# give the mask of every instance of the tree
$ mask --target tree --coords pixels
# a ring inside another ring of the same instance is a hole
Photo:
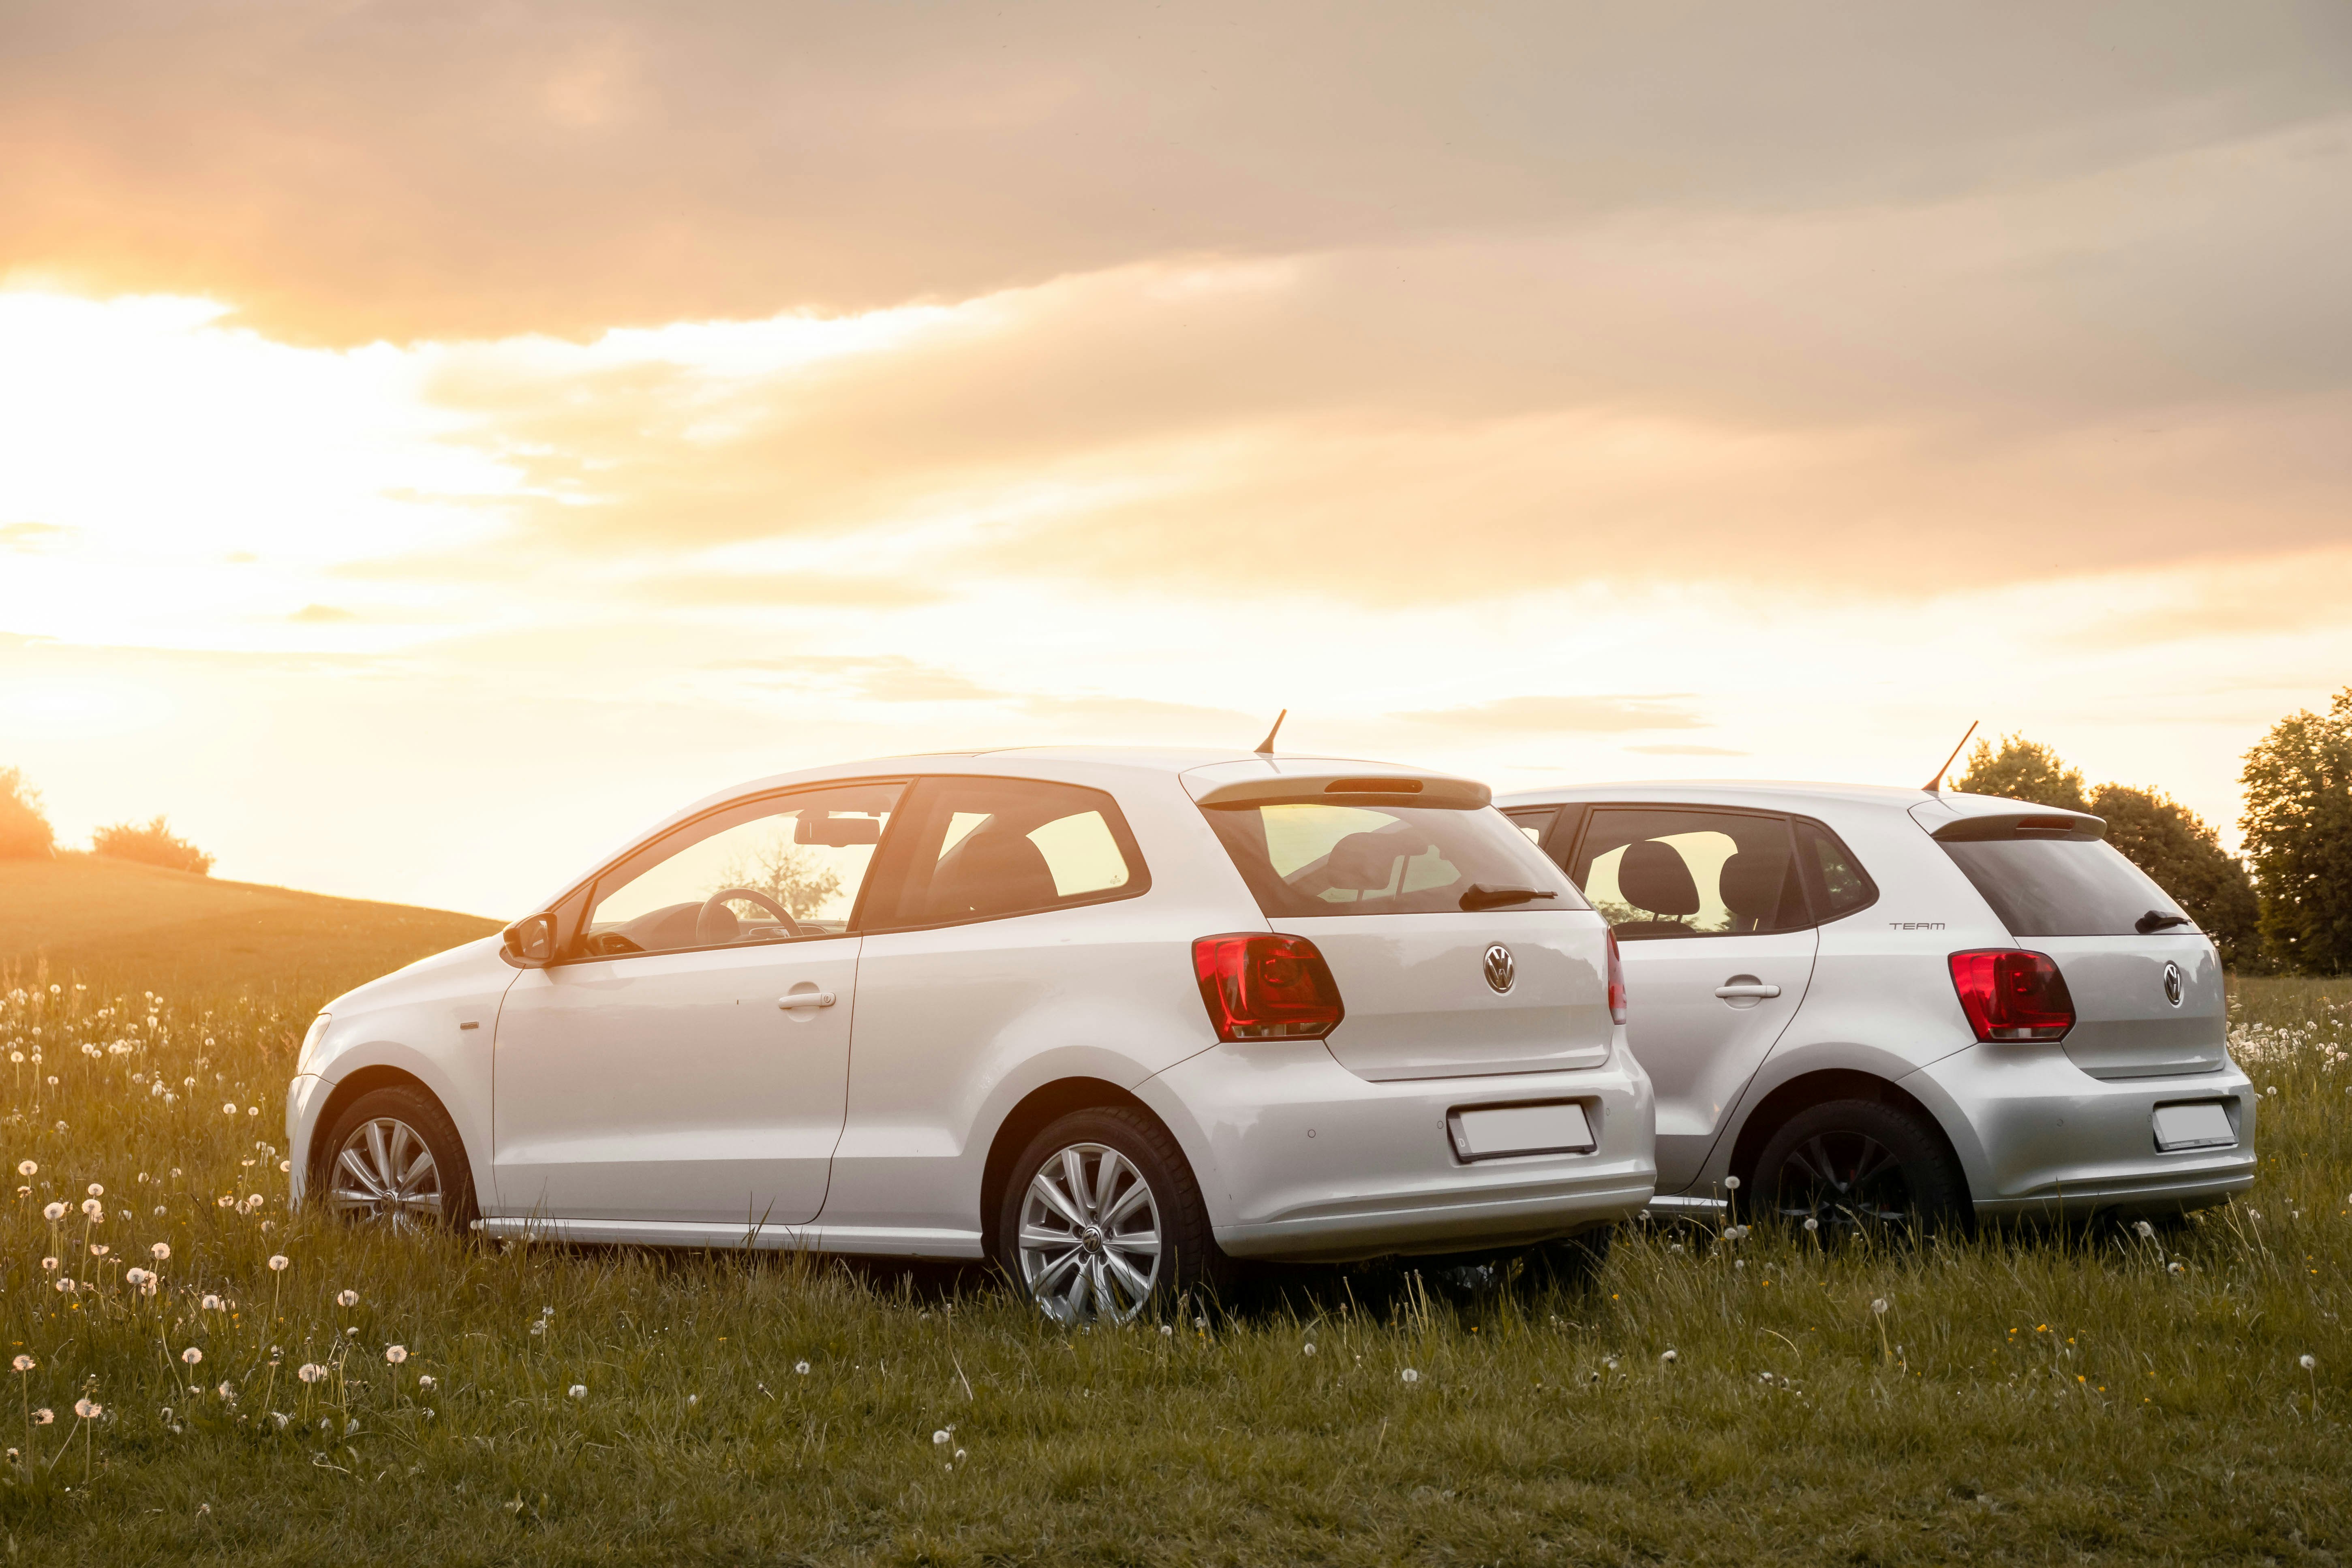
[[[2246,755],[2242,777],[2246,801],[2241,826],[2263,902],[2262,931],[2272,957],[2288,972],[2326,976],[2352,973],[2352,686],[2336,694],[2326,715],[2302,710],[2281,721]]]
[[[170,832],[166,818],[160,815],[143,826],[127,823],[100,827],[92,834],[93,854],[206,876],[215,859]]]
[[[2110,783],[2097,786],[2088,808],[2106,820],[2106,839],[2168,892],[2214,942],[2225,968],[2238,972],[2257,971],[2264,966],[2258,897],[2243,864],[2221,847],[2215,830],[2192,812],[2163,794]]]
[[[822,857],[795,846],[785,830],[772,833],[766,843],[753,846],[730,861],[724,869],[719,888],[747,888],[768,894],[797,921],[814,918],[818,910],[843,890],[839,871],[825,865]]]
[[[2004,737],[1997,752],[1990,741],[1979,742],[1970,754],[1967,771],[1950,783],[1956,791],[1998,796],[2075,811],[2089,811],[2082,773],[2065,765],[2052,749],[2013,734]]]
[[[0,768],[0,859],[48,858],[54,855],[54,832],[41,807],[39,794],[26,784],[17,767]]]

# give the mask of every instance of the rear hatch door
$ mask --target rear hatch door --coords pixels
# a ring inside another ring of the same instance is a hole
[[[1319,765],[1286,757],[1268,763],[1195,771],[1186,782],[1274,930],[1310,940],[1325,956],[1339,987],[1346,1016],[1327,1041],[1334,1058],[1360,1076],[1379,1080],[1490,1075],[1591,1067],[1607,1061],[1613,1036],[1607,993],[1606,925],[1560,869],[1490,805],[1483,784],[1371,764]]]
[[[2226,1061],[2226,1014],[2221,966],[2213,945],[2163,889],[2103,839],[2105,823],[2095,816],[1969,797],[1947,797],[1960,810],[1920,818],[2021,946],[2048,954],[2065,978],[2077,1019],[2063,1045],[2072,1061],[2094,1077],[2111,1079],[2217,1071]]]

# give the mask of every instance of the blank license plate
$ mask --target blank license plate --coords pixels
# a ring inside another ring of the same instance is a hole
[[[2158,1106],[2152,1116],[2158,1147],[2163,1151],[2234,1146],[2238,1141],[2224,1107],[2218,1102]]]
[[[1596,1145],[1583,1105],[1573,1102],[1456,1110],[1447,1118],[1456,1154],[1466,1161],[1548,1152],[1588,1152]]]

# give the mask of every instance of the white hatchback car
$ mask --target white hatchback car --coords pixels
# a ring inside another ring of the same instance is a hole
[[[1218,1278],[1226,1257],[1325,1259],[1471,1251],[1565,1238],[1638,1213],[1654,1187],[1650,1082],[1625,1048],[1612,938],[1568,879],[1491,807],[1483,784],[1383,764],[1260,754],[1054,750],[899,758],[768,778],[700,801],[645,834],[503,934],[415,963],[331,1003],[305,1039],[288,1105],[297,1184],[352,1216],[626,1243],[771,1247],[997,1261],[1055,1316],[1131,1316],[1155,1297]]]
[[[2214,946],[2165,893],[2104,839],[2101,818],[2000,798],[1912,790],[1805,784],[1675,783],[1600,786],[1513,795],[1497,804],[1612,919],[1633,1007],[1630,1043],[1656,1084],[1660,1210],[1721,1208],[1733,1190],[1751,1210],[1834,1226],[1937,1211],[1954,1215],[2161,1215],[2220,1202],[2254,1179],[2255,1099],[2226,1051],[2223,976]]]

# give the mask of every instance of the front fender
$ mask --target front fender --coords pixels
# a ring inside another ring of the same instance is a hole
[[[418,1016],[436,1008],[403,1007],[354,1022],[348,1043],[340,1046],[315,1073],[298,1076],[289,1092],[289,1128],[293,1203],[302,1202],[318,1141],[330,1130],[323,1125],[327,1107],[337,1102],[336,1089],[362,1071],[383,1068],[415,1079],[442,1105],[457,1130],[482,1206],[494,1206],[489,1109],[493,1009],[484,1009],[477,1029],[462,1031],[463,1046],[435,1037],[457,1033],[456,1017]]]

